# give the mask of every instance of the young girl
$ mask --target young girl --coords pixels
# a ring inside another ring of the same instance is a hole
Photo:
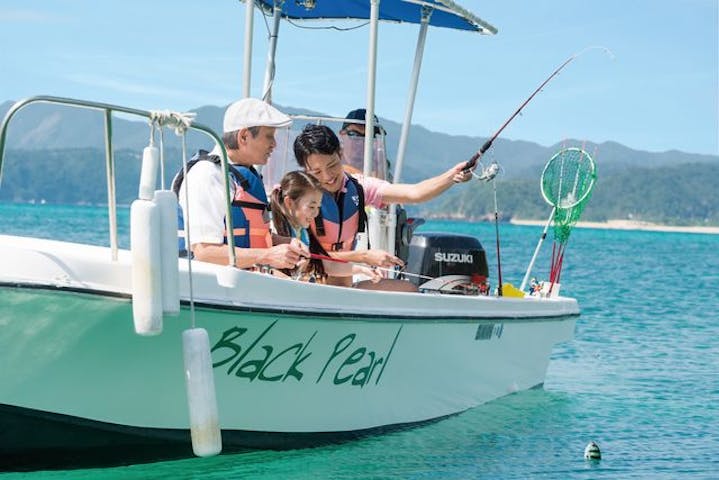
[[[322,189],[318,180],[302,171],[291,171],[284,175],[279,186],[273,190],[270,200],[274,230],[279,235],[292,238],[297,238],[308,247],[313,254],[328,255],[307,228],[319,213],[322,197]],[[312,259],[305,265],[301,266],[294,272],[285,272],[292,276],[301,276],[305,278],[322,280],[326,277],[321,260]]]
[[[270,199],[274,232],[284,237],[297,238],[303,243],[308,246],[311,253],[330,257],[309,229],[310,225],[319,214],[323,192],[320,182],[312,176],[300,171],[291,171],[284,175],[279,186],[274,189]],[[328,275],[333,275],[332,267],[336,267],[334,262],[328,260],[326,273],[322,259],[311,259],[305,265],[301,265],[294,271],[284,271],[292,277],[312,281],[326,282]],[[378,273],[362,265],[352,265],[351,272],[364,274],[374,282],[378,281],[381,277]]]

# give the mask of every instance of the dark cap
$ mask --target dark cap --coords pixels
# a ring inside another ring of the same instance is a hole
[[[366,109],[362,108],[350,111],[346,116],[345,119],[356,120],[366,120]],[[381,127],[379,126],[379,122],[378,117],[374,114],[374,124],[375,122],[374,130],[374,134],[377,135],[381,132]],[[353,123],[345,122],[342,126],[341,130],[344,130]],[[358,123],[354,125],[359,125]]]

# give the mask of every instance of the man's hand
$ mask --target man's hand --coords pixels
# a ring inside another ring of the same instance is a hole
[[[294,237],[289,243],[277,245],[268,249],[262,263],[267,264],[276,268],[295,268],[302,259],[309,257],[309,252],[306,246]]]
[[[452,179],[454,183],[463,183],[469,181],[472,177],[472,171],[474,167],[472,169],[466,170],[466,162],[460,162],[451,169],[453,174]]]
[[[371,283],[377,283],[384,278],[380,271],[372,267],[364,265],[355,264],[353,267],[353,274],[359,274],[367,276]]]
[[[374,249],[364,251],[365,257],[364,263],[371,265],[390,268],[396,266],[403,266],[404,264],[401,259],[382,250]]]

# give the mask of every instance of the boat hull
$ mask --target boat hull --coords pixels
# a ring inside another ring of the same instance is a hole
[[[293,297],[296,283],[250,273],[236,289],[219,288],[211,268],[205,273],[197,263],[198,301],[191,307],[185,296],[179,316],[165,317],[162,334],[145,338],[134,333],[131,300],[125,284],[128,270],[122,259],[99,266],[82,255],[83,263],[56,250],[52,257],[32,249],[21,255],[22,248],[3,259],[8,268],[0,279],[0,432],[0,463],[7,469],[21,458],[34,467],[57,456],[61,467],[77,456],[57,452],[103,451],[79,457],[117,464],[191,456],[182,352],[182,332],[193,325],[207,329],[212,352],[214,378],[225,452],[252,448],[290,448],[318,445],[446,417],[505,395],[543,384],[553,345],[571,339],[577,314],[575,301],[535,302],[523,299],[457,299],[448,304],[445,296],[359,292],[332,287],[309,287],[296,303],[282,298]],[[62,265],[67,275],[52,282],[33,277],[8,281],[8,273],[35,258],[34,276]],[[77,281],[72,275],[89,279],[94,271],[114,271],[116,286]],[[247,296],[248,289],[264,297],[253,302]],[[50,258],[49,265],[38,265],[38,258]],[[435,308],[423,306],[433,296]],[[108,457],[113,450],[118,454],[111,462]]]

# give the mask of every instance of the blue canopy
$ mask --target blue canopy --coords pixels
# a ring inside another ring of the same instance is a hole
[[[435,26],[476,32],[484,34],[497,34],[497,29],[451,0],[380,0],[379,9],[379,19],[385,21],[414,23],[419,24],[422,18],[422,8],[431,8],[432,12],[429,24]],[[370,0],[285,0],[281,6],[283,17],[294,20],[323,19],[370,19]],[[272,10],[277,0],[255,0],[256,4],[266,10]]]

